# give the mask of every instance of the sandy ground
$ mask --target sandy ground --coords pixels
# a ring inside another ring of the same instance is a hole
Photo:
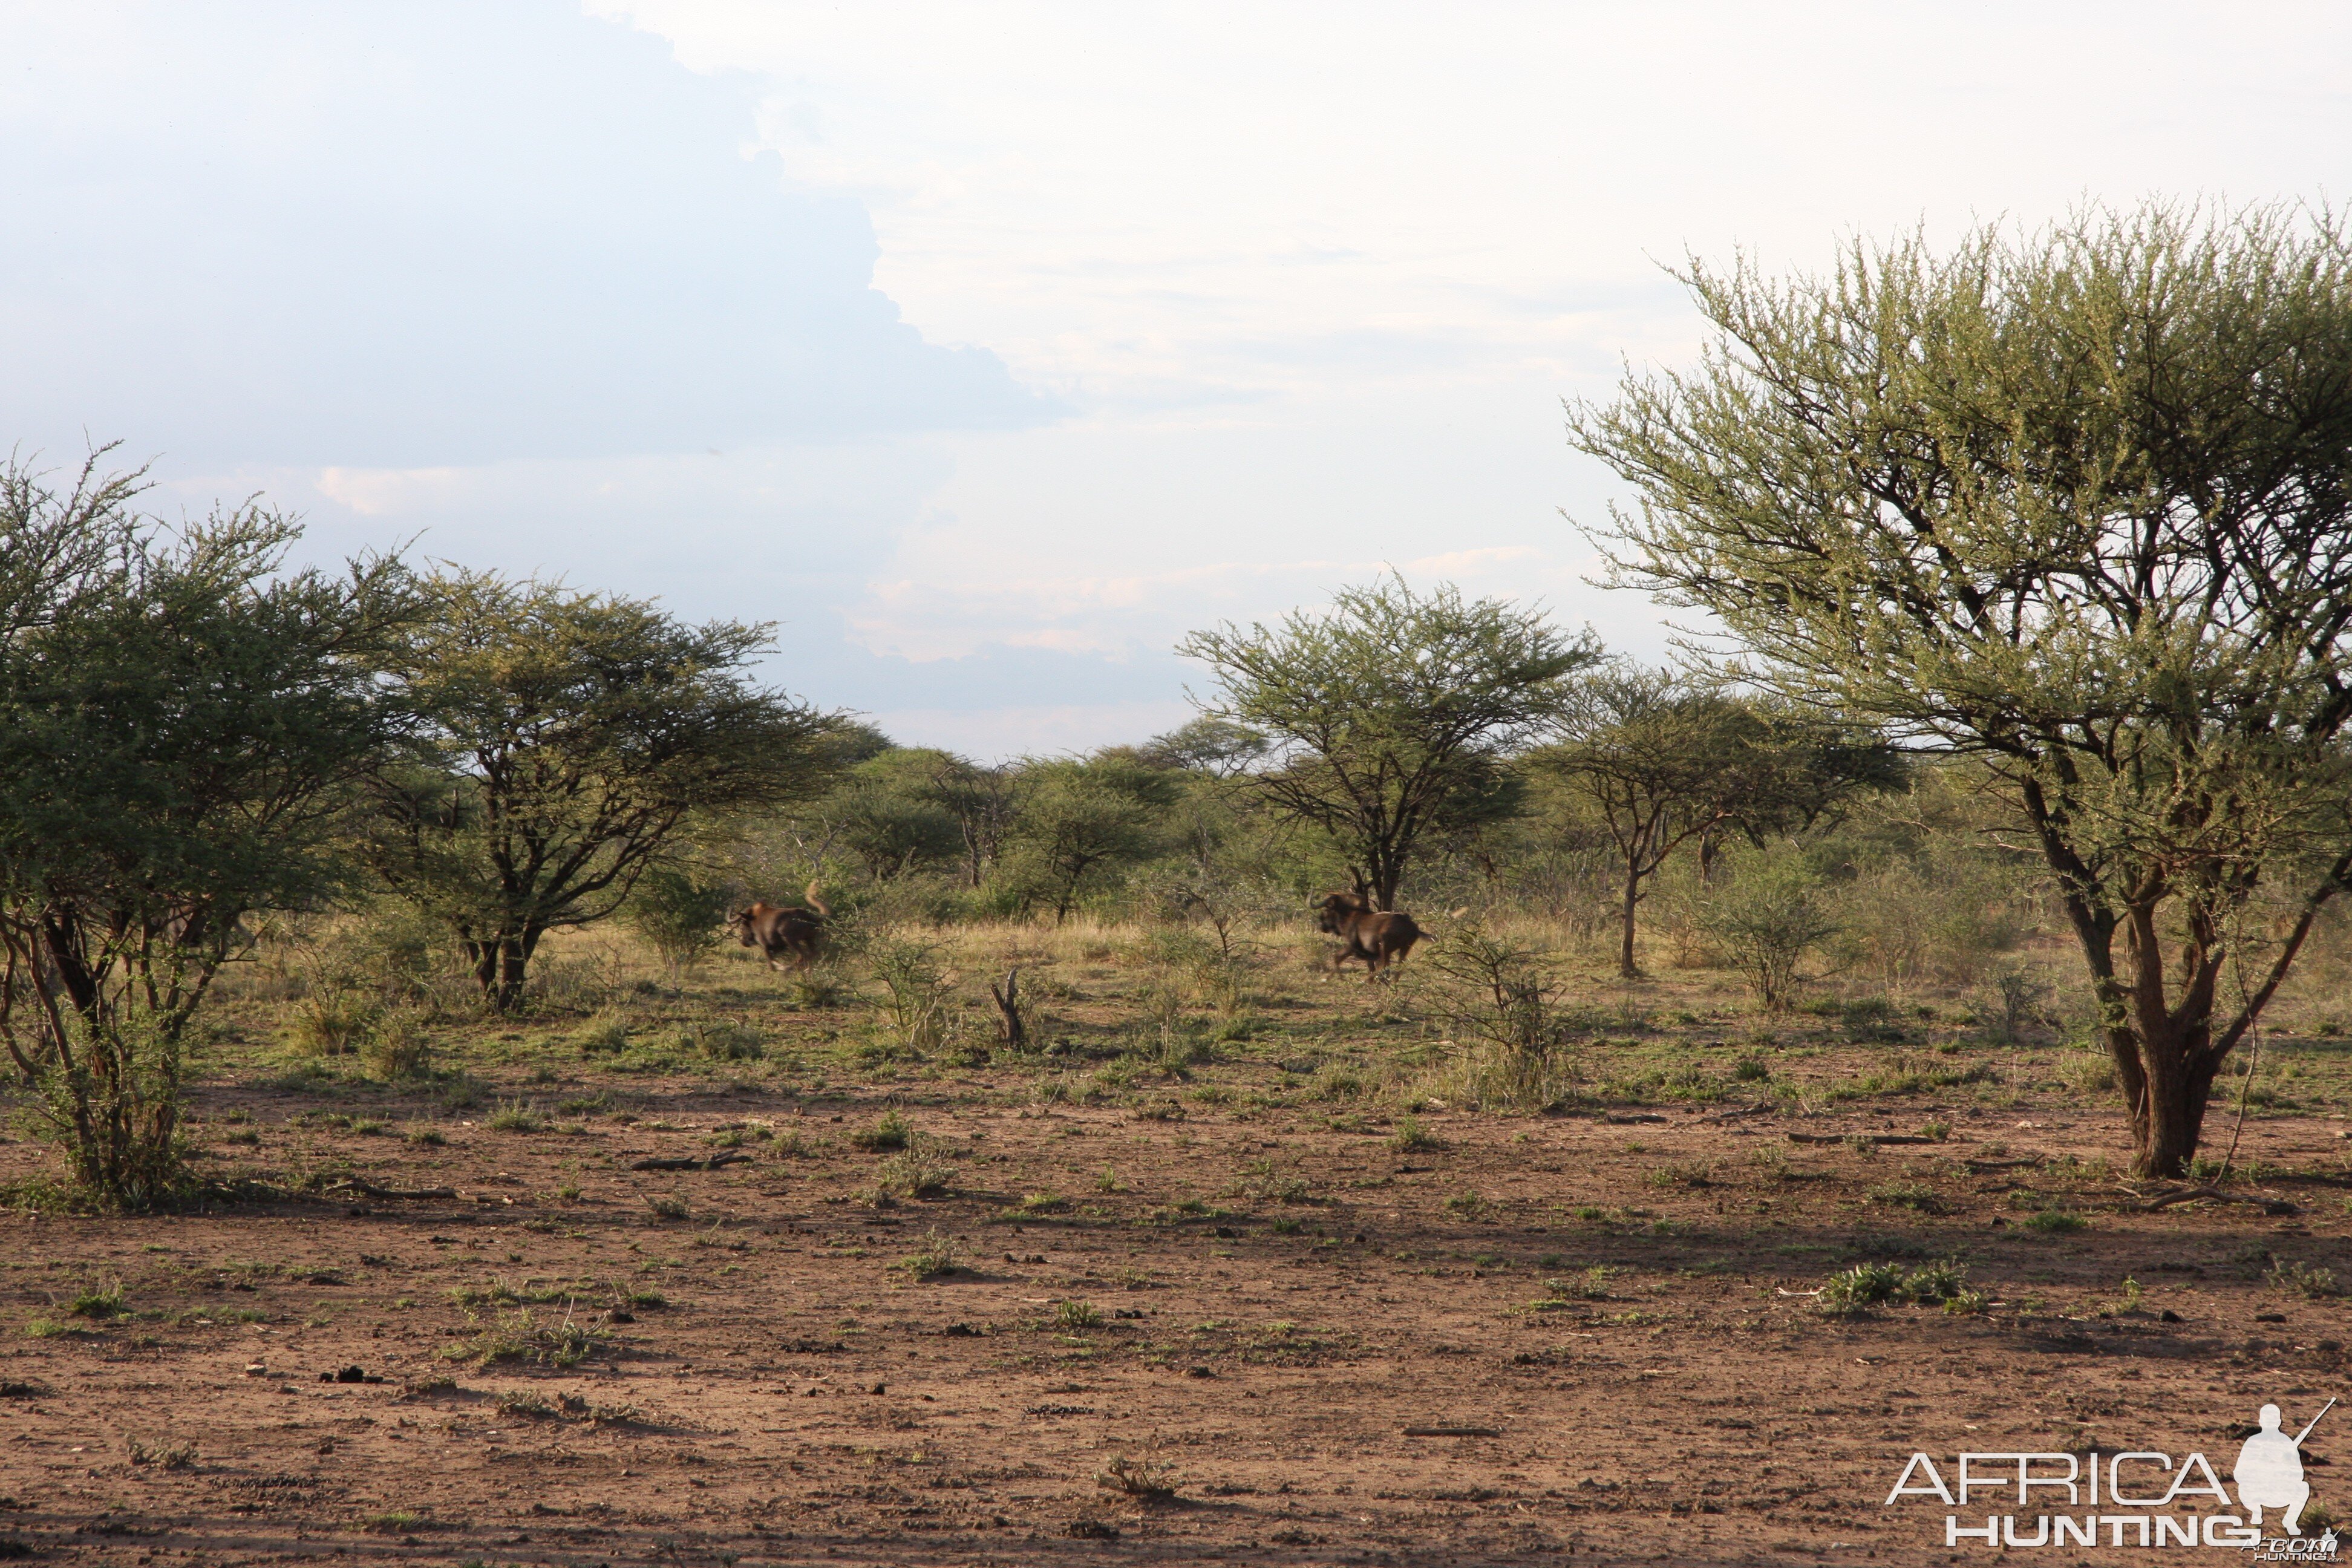
[[[567,1131],[491,1131],[477,1111],[445,1121],[441,1147],[289,1121],[318,1102],[263,1087],[207,1090],[208,1135],[247,1127],[313,1164],[345,1162],[378,1189],[451,1189],[439,1198],[341,1192],[147,1220],[9,1215],[0,1422],[0,1551],[61,1563],[377,1561],[504,1563],[1916,1563],[1990,1558],[1981,1542],[1946,1549],[1940,1503],[1882,1504],[1910,1454],[2200,1449],[2225,1474],[2257,1406],[2278,1401],[2293,1427],[2344,1391],[2343,1302],[2264,1278],[2274,1258],[2352,1277],[2341,1120],[2263,1120],[2245,1134],[2273,1208],[2201,1201],[2145,1213],[2094,1160],[2125,1145],[2116,1116],[2057,1099],[2041,1110],[1905,1102],[1896,1121],[1862,1107],[1812,1117],[1711,1108],[1545,1118],[1423,1117],[1439,1146],[1399,1151],[1391,1126],[1196,1108],[1183,1120],[1004,1102],[982,1075],[901,1090],[891,1101],[952,1169],[943,1195],[875,1205],[879,1154],[849,1143],[886,1109],[880,1099],[642,1081]],[[1989,1300],[1979,1313],[1896,1303],[1834,1321],[1807,1293],[1854,1261],[1953,1258]],[[2339,1406],[2305,1444],[2316,1506],[2352,1518],[2352,1469],[2328,1464],[2352,1415]],[[1791,1142],[1915,1130],[1929,1115],[1951,1125],[1941,1142]],[[2104,1540],[2038,1554],[2071,1563],[2148,1561]],[[943,1237],[963,1267],[920,1279],[901,1262]],[[636,1171],[640,1160],[749,1156],[716,1170]],[[75,1315],[78,1292],[120,1282],[120,1310]],[[2027,1222],[2052,1207],[2084,1215],[2088,1228],[2048,1235]],[[0,1148],[11,1173],[37,1167],[39,1149]]]

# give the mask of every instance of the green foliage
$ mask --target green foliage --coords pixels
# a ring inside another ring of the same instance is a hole
[[[1872,1306],[1903,1300],[1928,1306],[1942,1305],[1948,1310],[1981,1310],[1981,1299],[1965,1289],[1966,1268],[1950,1260],[1937,1260],[1907,1272],[1898,1265],[1885,1262],[1860,1264],[1830,1278],[1817,1299],[1818,1309],[1828,1316],[1849,1317],[1864,1315]]]
[[[934,1197],[949,1190],[955,1171],[944,1144],[925,1135],[915,1134],[904,1148],[885,1157],[876,1167],[876,1190],[883,1194],[913,1199]]]
[[[2263,1275],[2264,1282],[2274,1289],[2294,1291],[2312,1300],[2332,1299],[2344,1294],[2336,1274],[2329,1268],[2278,1258]]]
[[[428,584],[430,613],[383,662],[383,673],[425,725],[410,762],[374,774],[375,819],[363,847],[371,867],[394,889],[436,914],[456,933],[485,1000],[503,1011],[520,1004],[529,963],[549,928],[589,924],[615,913],[694,815],[774,807],[809,794],[825,774],[831,720],[743,679],[768,628],[729,622],[687,626],[648,602],[454,569]]]
[[[1023,769],[1024,791],[1021,808],[1006,832],[1007,877],[1030,899],[1052,907],[1057,923],[1065,921],[1082,898],[1153,856],[1161,847],[1159,820],[1174,800],[1174,786],[1167,773],[1115,752],[1090,759],[1033,762]]]
[[[730,891],[724,884],[706,881],[681,866],[655,865],[640,875],[623,909],[623,921],[656,951],[675,982],[709,956],[720,942],[723,922],[730,912]]]
[[[906,1147],[912,1131],[902,1116],[894,1110],[887,1112],[870,1128],[859,1130],[849,1134],[848,1141],[854,1147],[872,1152],[894,1152]]]
[[[919,1280],[936,1279],[959,1272],[961,1268],[960,1248],[954,1238],[934,1226],[927,1234],[919,1250],[901,1260],[900,1268]]]
[[[858,944],[858,952],[883,990],[879,1006],[880,1022],[897,1047],[916,1056],[929,1057],[946,1043],[953,1024],[954,984],[939,961],[940,949],[933,943],[882,932],[870,933]]]
[[[959,783],[957,760],[933,751],[893,750],[862,762],[824,800],[816,814],[828,838],[856,858],[871,879],[883,882],[929,865],[953,860],[966,848],[961,817],[950,804]]]
[[[2352,876],[2345,735],[2352,721],[2352,246],[2326,210],[2196,211],[2158,203],[2125,214],[2094,208],[2036,236],[1988,226],[1940,256],[1921,235],[1876,248],[1856,241],[1832,275],[1770,280],[1749,267],[1692,266],[1685,280],[1717,334],[1693,373],[1626,383],[1615,405],[1578,411],[1573,438],[1639,489],[1640,510],[1610,528],[1622,579],[1707,613],[1744,651],[1752,675],[1790,697],[1980,757],[2015,826],[2057,880],[2133,1116],[2138,1173],[2177,1177],[2194,1155],[2212,1082],[2291,966],[2317,911]]]
[[[1882,741],[1855,730],[1733,699],[1686,675],[1624,667],[1605,669],[1580,681],[1567,721],[1570,738],[1531,752],[1526,765],[1604,826],[1620,865],[1620,973],[1636,977],[1635,920],[1649,881],[1680,846],[1696,840],[1704,854],[1735,831],[1755,839],[1813,826],[1863,790],[1890,788],[1903,778],[1899,761]]]
[[[1397,1152],[1418,1152],[1440,1150],[1446,1146],[1442,1139],[1428,1131],[1417,1117],[1409,1114],[1397,1119],[1387,1146]]]
[[[1179,651],[1211,667],[1223,694],[1204,715],[1267,738],[1268,763],[1245,776],[1246,787],[1281,815],[1325,833],[1341,848],[1354,879],[1381,909],[1391,908],[1415,850],[1425,834],[1461,830],[1509,815],[1518,784],[1500,763],[1561,713],[1569,697],[1568,678],[1600,657],[1591,642],[1565,637],[1539,615],[1496,599],[1467,601],[1449,584],[1418,595],[1399,577],[1338,593],[1328,613],[1295,612],[1276,626],[1225,626],[1188,636]]]
[[[348,577],[280,568],[299,529],[254,502],[165,532],[132,511],[142,476],[100,473],[99,452],[63,493],[13,458],[0,470],[0,1038],[37,1095],[37,1119],[62,1148],[83,1195],[110,1207],[153,1207],[181,1191],[177,1115],[182,1035],[221,966],[251,946],[248,913],[315,902],[345,885],[335,841],[350,783],[375,762],[401,721],[371,680],[363,660],[398,631],[412,602],[396,563],[355,563]]]
[[[1804,960],[1837,929],[1817,899],[1818,881],[1798,852],[1783,845],[1739,858],[1732,875],[1701,899],[1697,923],[1745,978],[1752,993],[1766,1008],[1776,1009],[1789,1005]]]

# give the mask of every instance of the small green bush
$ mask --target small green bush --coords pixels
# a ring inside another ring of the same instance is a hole
[[[901,1150],[906,1147],[912,1131],[908,1124],[896,1110],[887,1112],[871,1127],[851,1132],[847,1139],[853,1147],[870,1152],[883,1152]]]
[[[486,1121],[487,1127],[493,1131],[507,1132],[533,1133],[544,1131],[548,1123],[545,1116],[535,1107],[523,1100],[504,1101]]]

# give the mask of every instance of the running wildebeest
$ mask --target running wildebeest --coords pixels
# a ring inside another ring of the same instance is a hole
[[[789,955],[795,970],[805,969],[814,960],[824,941],[831,911],[819,896],[814,881],[803,891],[807,908],[755,903],[729,920],[743,947],[760,947],[771,967],[781,968],[780,959]]]
[[[1319,905],[1319,930],[1340,938],[1346,945],[1332,960],[1335,971],[1352,959],[1368,963],[1368,983],[1376,980],[1386,966],[1402,961],[1423,933],[1409,914],[1375,910],[1368,898],[1355,893],[1333,892],[1326,895]]]

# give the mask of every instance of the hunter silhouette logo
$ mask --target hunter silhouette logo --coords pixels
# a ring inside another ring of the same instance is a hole
[[[2311,1490],[2304,1477],[2300,1446],[2336,1402],[2334,1398],[2292,1439],[2281,1431],[2282,1413],[2276,1404],[2264,1404],[2259,1414],[2259,1430],[2245,1440],[2232,1472],[2242,1507],[2245,1509],[2249,1524],[2259,1528],[2265,1507],[2284,1510],[2279,1521],[2289,1535],[2300,1535],[2299,1520]]]
[[[2155,1449],[2079,1453],[2051,1451],[1964,1452],[1958,1455],[1948,1481],[1932,1456],[1915,1451],[1885,1501],[1888,1508],[1921,1497],[1945,1505],[1944,1546],[1982,1542],[1990,1549],[2109,1545],[2115,1547],[2223,1547],[2250,1551],[2256,1562],[2336,1563],[2338,1540],[2332,1527],[2317,1537],[2303,1537],[2300,1523],[2312,1494],[2305,1475],[2304,1442],[2338,1401],[2332,1398],[2297,1433],[2286,1434],[2278,1405],[2263,1405],[2255,1431],[2244,1439],[2231,1474],[2235,1498],[2203,1453],[2190,1452],[2178,1460]],[[2011,1510],[1969,1517],[1961,1511],[1988,1502]],[[2280,1535],[2265,1538],[2264,1510],[2274,1510]]]

